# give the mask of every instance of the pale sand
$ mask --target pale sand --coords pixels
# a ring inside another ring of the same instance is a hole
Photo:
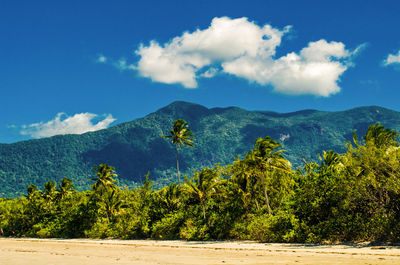
[[[389,246],[382,247],[338,245],[274,244],[267,244],[251,242],[233,241],[199,242],[185,241],[122,240],[50,239],[18,239],[0,238],[0,265],[29,264],[33,265],[44,264],[93,264],[97,265],[106,264],[400,264],[400,248]]]

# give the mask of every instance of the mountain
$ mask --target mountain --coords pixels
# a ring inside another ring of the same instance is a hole
[[[242,155],[253,147],[255,138],[269,136],[283,142],[286,156],[296,168],[301,166],[303,159],[310,161],[316,160],[319,153],[325,150],[345,151],[345,143],[352,140],[352,131],[357,130],[358,135],[363,136],[368,126],[377,122],[398,131],[400,127],[400,112],[374,106],[357,108],[345,111],[331,112],[312,110],[306,110],[289,113],[279,113],[267,111],[249,111],[235,107],[209,109],[201,105],[184,102],[175,102],[143,118],[120,124],[104,130],[77,135],[61,135],[42,139],[25,141],[9,144],[0,144],[0,196],[17,196],[25,192],[28,185],[33,184],[41,187],[46,180],[60,181],[64,176],[73,179],[77,189],[85,189],[91,187],[88,179],[94,175],[93,167],[104,162],[115,167],[121,184],[131,185],[142,181],[147,172],[157,185],[163,185],[175,180],[176,175],[174,146],[160,136],[168,133],[175,119],[181,118],[189,122],[189,126],[196,137],[195,148],[183,148],[180,152],[180,166],[183,172],[189,174],[194,170],[217,163],[226,164],[232,162],[235,156]]]

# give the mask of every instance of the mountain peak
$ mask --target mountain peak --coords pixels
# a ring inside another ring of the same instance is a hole
[[[207,108],[199,104],[183,101],[175,101],[158,110],[157,112],[160,111],[170,110],[177,109],[181,109],[198,108],[202,108],[207,109]]]
[[[161,113],[169,115],[171,115],[176,119],[183,118],[181,119],[190,120],[195,120],[204,115],[206,115],[209,113],[209,109],[201,105],[193,103],[182,101],[175,101],[170,104],[158,110],[156,113]]]

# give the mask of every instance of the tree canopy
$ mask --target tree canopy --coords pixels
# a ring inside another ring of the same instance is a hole
[[[91,179],[94,183],[91,190],[76,191],[71,180],[65,179],[58,183],[49,180],[41,187],[28,185],[26,195],[13,199],[0,198],[0,232],[1,236],[30,237],[74,237],[135,239],[140,238],[200,240],[217,239],[229,239],[256,240],[264,242],[300,242],[329,243],[345,241],[377,241],[400,242],[400,150],[397,133],[378,124],[369,126],[363,141],[348,142],[345,152],[323,151],[317,161],[306,163],[302,169],[292,170],[280,143],[269,137],[259,138],[254,142],[254,148],[225,166],[206,167],[185,176],[185,183],[179,185],[172,182],[157,190],[147,174],[142,185],[133,188],[117,186],[115,168],[105,163],[97,166]]]

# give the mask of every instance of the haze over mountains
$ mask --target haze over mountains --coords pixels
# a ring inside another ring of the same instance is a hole
[[[90,188],[90,183],[88,179],[94,175],[93,167],[104,162],[115,167],[121,184],[130,184],[143,181],[146,173],[160,186],[176,180],[175,157],[174,145],[159,136],[168,134],[174,120],[181,118],[187,121],[196,138],[195,147],[180,149],[180,165],[183,172],[190,175],[193,170],[213,165],[217,163],[224,164],[232,163],[233,157],[244,154],[252,148],[255,140],[259,137],[269,136],[283,143],[286,157],[293,163],[294,168],[302,166],[303,160],[311,161],[317,159],[317,155],[324,150],[345,151],[345,143],[352,140],[352,134],[355,129],[359,136],[363,136],[368,126],[377,122],[395,130],[400,131],[400,112],[374,106],[357,108],[344,111],[333,112],[306,110],[290,113],[279,113],[268,111],[249,111],[235,107],[209,109],[200,105],[178,101],[144,117],[103,130],[77,135],[61,135],[43,139],[24,141],[11,144],[0,144],[0,196],[17,196],[25,192],[28,185],[34,184],[40,187],[48,180],[58,181],[65,177],[71,178],[79,189]]]

